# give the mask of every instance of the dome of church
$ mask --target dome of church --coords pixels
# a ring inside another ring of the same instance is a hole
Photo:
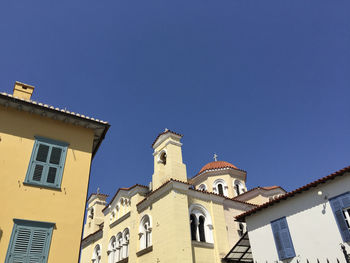
[[[237,167],[230,163],[225,161],[214,161],[207,164],[202,167],[198,174],[199,174],[207,170],[219,169],[224,168],[229,168],[238,169]]]

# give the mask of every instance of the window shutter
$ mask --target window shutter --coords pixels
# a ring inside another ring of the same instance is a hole
[[[47,145],[43,144],[39,144],[39,145],[36,157],[36,161],[44,162],[44,164],[47,160],[47,158],[49,150],[50,147]]]
[[[29,249],[31,233],[31,227],[16,226],[14,239],[12,243],[12,246],[11,251],[9,257],[9,262],[11,262],[26,263],[27,255]]]
[[[28,255],[30,263],[39,262],[39,263],[44,262],[46,262],[46,255],[47,247],[49,242],[50,234],[51,231],[47,229],[42,229],[38,228],[33,230],[31,242],[29,248],[29,255]]]
[[[336,220],[342,237],[343,241],[346,242],[350,241],[350,233],[343,214],[343,209],[349,207],[350,207],[350,192],[346,194],[330,200],[330,203]]]
[[[29,221],[14,219],[15,223],[14,228],[9,247],[7,258],[4,263],[46,263],[48,255],[51,238],[52,230],[52,224],[48,223]]]
[[[280,234],[282,241],[286,258],[290,258],[295,256],[295,253],[289,230],[286,218],[281,218],[280,223],[281,230]]]
[[[25,182],[29,184],[40,185],[53,188],[59,188],[61,184],[65,161],[67,152],[68,144],[63,142],[57,141],[51,139],[45,138],[39,136],[35,136],[36,139],[32,153],[31,159],[27,173]]]
[[[271,223],[272,227],[273,234],[277,251],[278,253],[279,259],[283,259],[285,258],[285,254],[283,244],[280,235],[280,226],[278,221],[275,221]]]
[[[281,218],[271,223],[274,237],[279,258],[281,260],[289,258],[295,257],[295,252],[290,234],[286,218]]]

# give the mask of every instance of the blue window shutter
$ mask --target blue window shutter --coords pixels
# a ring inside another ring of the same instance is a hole
[[[49,187],[58,188],[61,186],[62,178],[64,167],[68,144],[61,142],[41,137],[36,136],[36,140],[34,145],[31,159],[26,178],[25,182],[31,184],[40,185]]]
[[[278,253],[279,259],[283,259],[285,258],[285,254],[283,244],[280,235],[280,226],[278,221],[275,221],[271,223],[273,234],[277,251]]]
[[[27,256],[29,248],[31,234],[31,230],[30,227],[24,227],[15,225],[14,230],[14,237],[10,245],[10,253],[8,257],[8,262],[16,262],[25,263],[27,260]]]
[[[345,220],[343,213],[343,209],[350,207],[350,193],[347,193],[332,199],[329,201],[331,205],[338,227],[342,237],[343,241],[346,242],[350,241],[350,232]]]
[[[28,262],[47,262],[47,258],[48,246],[50,242],[51,238],[51,231],[50,229],[40,228],[36,228],[32,230],[32,235],[31,242],[29,247],[28,256]]]
[[[286,258],[296,257],[295,256],[295,251],[293,245],[286,218],[284,217],[285,218],[281,218],[279,222],[280,222],[281,231],[280,234],[282,241],[285,253]]]
[[[271,223],[272,229],[279,258],[281,260],[289,258],[295,257],[295,252],[290,234],[287,222],[285,217],[272,222]]]
[[[48,255],[51,239],[53,224],[40,222],[21,220],[16,219],[12,234],[6,259],[4,263],[46,263],[47,261]],[[16,220],[20,222],[16,223]]]

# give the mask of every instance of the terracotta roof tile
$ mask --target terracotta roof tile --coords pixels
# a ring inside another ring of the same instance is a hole
[[[311,188],[316,187],[320,184],[324,183],[330,180],[332,180],[339,176],[343,176],[345,173],[350,172],[350,166],[348,166],[344,168],[333,173],[329,175],[312,182],[285,194],[277,198],[258,206],[250,210],[235,217],[237,221],[244,221],[245,217],[246,217],[255,213],[259,211],[267,208],[283,200],[285,200],[298,194],[308,190]]]
[[[234,200],[233,198],[229,198],[223,195],[218,194],[216,193],[203,190],[196,189],[194,188],[190,188],[190,190],[203,193],[206,194],[218,196],[225,198],[227,200],[233,201],[249,205],[253,206],[257,206],[256,205],[246,202],[238,200]],[[175,179],[171,179],[167,181],[155,190],[151,192],[142,200],[137,204],[137,206],[146,201],[148,197],[157,191],[162,188],[170,182],[172,181],[177,182],[178,182],[189,185],[194,187],[193,185],[187,182],[182,181]]]
[[[279,186],[273,186],[263,187],[257,186],[259,187],[255,187],[239,195],[234,197],[233,199],[240,198],[240,197],[245,195],[246,194],[258,189],[262,189],[267,191],[277,189],[279,188],[285,192],[288,192],[286,191],[281,187]]]
[[[25,111],[36,114],[40,114],[56,120],[57,119],[64,122],[68,122],[75,125],[79,125],[86,128],[93,129],[95,134],[93,143],[92,156],[94,157],[108,130],[110,126],[108,122],[89,117],[84,115],[68,111],[68,110],[59,108],[38,102],[32,100],[28,100],[11,95],[6,93],[0,92],[0,103],[6,107],[18,108]]]
[[[50,105],[41,103],[36,101],[23,99],[4,92],[0,92],[1,95],[18,100],[26,102],[31,104],[40,106],[44,108],[54,110],[58,112],[62,112],[71,115],[81,118],[104,124],[108,124],[108,122],[101,120],[97,119],[87,116],[77,113],[69,111],[65,109],[61,109]]]
[[[189,180],[192,180],[203,173],[207,171],[215,170],[220,169],[225,169],[225,168],[238,170],[240,171],[247,172],[243,170],[238,168],[234,165],[228,162],[224,161],[214,161],[209,163],[208,163],[202,167],[200,171],[194,176]]]

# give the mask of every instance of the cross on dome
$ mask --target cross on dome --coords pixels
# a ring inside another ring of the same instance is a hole
[[[215,152],[213,157],[214,161],[217,161],[217,158],[218,156]]]

